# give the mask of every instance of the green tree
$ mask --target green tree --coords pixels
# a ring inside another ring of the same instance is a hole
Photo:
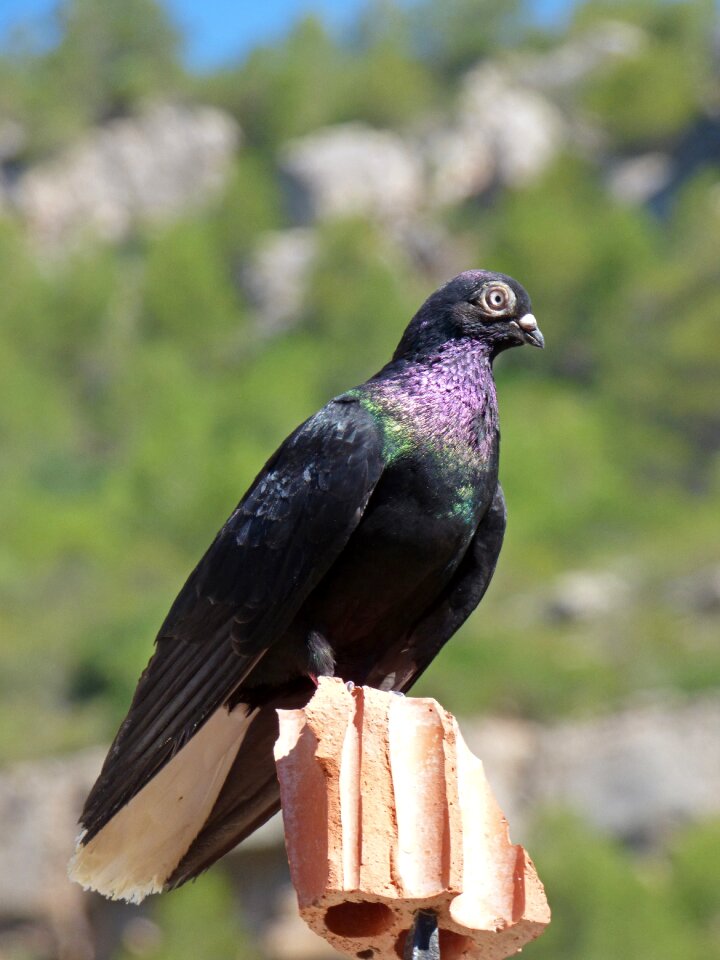
[[[658,864],[637,862],[615,842],[595,835],[587,824],[563,815],[544,818],[534,833],[531,848],[554,912],[555,920],[540,939],[526,948],[528,958],[560,960],[606,960],[610,957],[631,957],[635,960],[707,960],[705,935],[687,922],[676,896]]]
[[[616,332],[615,344],[622,339],[627,322],[625,305],[634,288],[638,274],[653,261],[658,245],[657,227],[645,212],[611,202],[591,166],[571,158],[563,158],[533,186],[506,194],[492,213],[492,231],[480,241],[485,262],[521,279],[531,293],[538,310],[552,322],[552,348],[542,367],[532,364],[537,373],[549,363],[553,371],[585,382],[597,374],[600,344],[606,339],[608,327]],[[516,361],[527,366],[530,357]]]
[[[88,126],[133,111],[144,99],[179,94],[184,86],[180,36],[165,7],[159,0],[63,0],[51,14],[42,34],[57,35],[57,41],[47,50],[47,43],[37,42],[20,54],[6,48],[0,61],[0,78],[8,74],[10,82],[0,88],[0,104],[8,113],[26,125],[28,140],[25,150],[30,157],[45,153],[65,144]]]
[[[332,122],[336,117],[342,89],[343,53],[317,17],[306,17],[297,23],[286,38],[278,45],[254,49],[243,64],[220,73],[206,83],[201,81],[198,87],[200,93],[205,91],[218,103],[234,114],[241,124],[250,144],[268,152],[286,140]]]
[[[712,39],[716,14],[712,0],[657,3],[647,0],[626,3],[615,0],[597,0],[581,6],[576,17],[578,29],[591,30],[597,19],[614,18],[631,23],[642,31],[637,52],[589,75],[582,92],[582,102],[594,119],[600,119],[620,149],[668,143],[703,111],[714,85]]]

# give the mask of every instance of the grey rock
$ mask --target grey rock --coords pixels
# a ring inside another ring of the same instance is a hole
[[[495,182],[511,187],[522,186],[536,180],[567,145],[572,144],[582,151],[596,152],[598,134],[581,118],[559,107],[564,91],[572,88],[587,75],[613,61],[635,56],[645,45],[647,38],[644,31],[629,24],[610,20],[599,24],[587,33],[546,53],[511,57],[503,62],[482,63],[468,73],[462,81],[454,121],[436,126],[421,138],[421,149],[428,169],[430,197],[435,204],[450,205],[480,194]]]
[[[538,740],[538,751],[529,771],[528,790],[536,803],[570,808],[603,831],[628,842],[646,844],[659,841],[665,832],[686,822],[717,815],[720,810],[720,700],[710,698],[673,707],[661,704],[651,704],[582,723],[568,723],[543,731]]]
[[[102,763],[103,750],[93,749],[71,757],[18,764],[0,772],[0,917],[43,907],[46,903],[48,886],[65,879],[67,861],[72,849],[73,838],[78,832],[77,821],[83,799]]]
[[[627,580],[612,572],[572,571],[560,577],[551,591],[546,606],[546,614],[550,620],[569,621],[577,621],[590,620],[609,615],[626,606],[629,598],[629,586]]]
[[[675,826],[720,814],[720,698],[709,697],[681,704],[651,703],[581,722],[575,721],[550,726],[491,718],[462,725],[468,745],[482,758],[489,779],[512,828],[514,838],[523,841],[534,816],[544,807],[572,811],[602,832],[636,845],[658,844]]]
[[[302,318],[318,249],[318,237],[314,227],[296,227],[265,234],[240,271],[240,284],[255,313],[255,318],[260,336],[274,336],[290,328]],[[383,256],[387,259],[404,263],[409,260],[416,269],[440,279],[452,273],[455,264],[471,256],[472,251],[460,250],[460,242],[434,221],[425,216],[388,222],[383,231]]]
[[[280,156],[280,168],[284,181],[290,215],[297,224],[310,224],[340,217],[360,215],[386,222],[407,217],[416,211],[422,203],[423,189],[423,171],[421,161],[407,143],[398,134],[374,129],[359,123],[350,123],[326,128],[287,144]]]
[[[513,187],[525,185],[540,176],[564,146],[568,135],[567,124],[561,112],[547,97],[518,82],[512,70],[495,64],[481,64],[463,78],[454,121],[431,130],[420,141],[428,173],[430,198],[437,205],[450,205],[480,194],[494,182]]]
[[[67,863],[78,831],[77,822],[83,800],[99,771],[104,751],[93,748],[71,757],[16,764],[0,773],[0,924],[20,918],[37,918],[43,925],[18,931],[18,949],[31,947],[38,937],[47,939],[48,948],[40,954],[91,960],[93,954],[92,939],[82,891],[67,880]]]
[[[536,88],[556,91],[572,87],[596,70],[608,67],[611,63],[635,57],[646,47],[649,38],[643,29],[625,21],[606,20],[595,24],[591,29],[545,53],[513,58],[511,62],[518,80]]]
[[[673,174],[673,161],[666,153],[652,152],[632,157],[619,162],[609,169],[607,184],[610,194],[621,202],[639,205],[647,203],[657,194],[668,186]]]
[[[233,119],[215,108],[161,103],[149,106],[140,116],[115,120],[94,131],[59,156],[31,168],[20,177],[13,191],[13,204],[28,226],[32,236],[43,248],[57,249],[87,233],[113,242],[125,238],[137,222],[165,220],[206,202],[224,186],[241,135]]]
[[[481,65],[465,76],[461,93],[459,108],[462,128],[472,127],[483,131],[495,160],[498,179],[509,186],[523,185],[537,178],[553,160],[565,142],[565,122],[561,112],[548,98],[516,82],[510,72],[494,65]]]
[[[263,333],[274,334],[288,328],[300,317],[309,280],[317,249],[317,239],[313,230],[309,228],[295,228],[289,230],[273,232],[264,235],[259,246],[243,269],[241,275],[241,284],[251,304],[256,310],[260,328]]]
[[[681,610],[693,614],[720,614],[720,564],[696,571],[693,575],[683,578],[671,586],[670,596],[676,607]]]
[[[427,167],[429,196],[435,205],[450,206],[480,194],[490,186],[496,173],[496,160],[489,137],[481,125],[463,118],[469,122],[463,122],[456,126],[441,126],[431,131],[425,136],[422,150]]]

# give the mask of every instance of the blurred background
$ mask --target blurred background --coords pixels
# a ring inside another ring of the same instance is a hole
[[[412,312],[437,284],[465,268],[483,266],[515,275],[529,289],[548,349],[505,354],[497,363],[509,529],[495,582],[477,614],[444,651],[416,689],[462,716],[469,743],[483,757],[514,834],[534,856],[555,914],[548,933],[525,951],[533,960],[711,960],[720,954],[720,17],[712,0],[591,0],[583,3],[486,0],[232,3],[183,0],[3,0],[0,12],[0,654],[0,959],[316,960],[331,955],[296,920],[277,822],[187,888],[136,907],[105,903],[64,880],[79,807],[125,710],[162,618],[180,585],[259,467],[291,429],[335,393],[369,376],[387,360]]]

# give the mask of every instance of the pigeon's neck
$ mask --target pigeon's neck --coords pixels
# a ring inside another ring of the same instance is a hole
[[[387,436],[398,438],[399,449],[403,449],[406,443],[426,443],[452,450],[462,459],[485,460],[495,453],[498,425],[497,401],[490,357],[487,345],[469,339],[451,341],[422,358],[391,363],[365,386],[367,398],[384,424]]]

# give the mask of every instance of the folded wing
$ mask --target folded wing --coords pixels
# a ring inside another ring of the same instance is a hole
[[[161,870],[167,877],[198,832],[214,803],[253,715],[241,703],[229,712],[226,702],[287,629],[303,602],[339,555],[360,519],[382,471],[382,439],[374,421],[356,402],[333,401],[291,435],[263,469],[181,590],[158,634],[156,651],[141,677],[128,714],[117,735],[80,819],[84,829],[74,867],[78,879],[93,887],[78,861],[87,845],[140,793],[147,795],[154,779],[165,785],[153,803],[168,802],[167,786],[184,796],[193,788],[196,823],[174,862]],[[179,774],[181,764],[170,761],[187,755],[210,786],[202,794]],[[123,836],[133,829],[126,813]],[[99,873],[104,864],[97,864],[89,872]]]

